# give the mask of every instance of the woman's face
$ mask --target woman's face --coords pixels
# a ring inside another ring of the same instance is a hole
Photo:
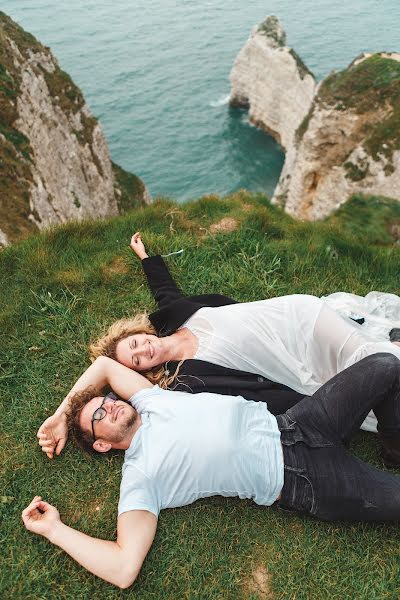
[[[116,357],[119,362],[127,367],[137,371],[146,371],[156,366],[160,365],[163,361],[163,348],[161,339],[154,335],[142,333],[138,333],[129,336],[119,341],[116,348]]]

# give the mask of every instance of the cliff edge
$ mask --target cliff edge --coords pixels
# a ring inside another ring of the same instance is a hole
[[[277,17],[268,17],[265,22],[255,29],[238,56],[230,76],[232,84],[231,103],[248,106],[251,120],[274,136],[282,145],[286,153],[284,166],[272,200],[298,219],[314,220],[326,217],[354,194],[377,195],[400,199],[400,54],[390,53],[363,54],[352,62],[349,67],[338,73],[333,72],[317,85],[302,61],[286,45],[286,35]]]
[[[91,114],[81,92],[68,75],[60,69],[52,53],[6,15],[0,12],[0,205],[0,245],[5,245],[49,224],[65,222],[72,219],[97,218],[117,214],[151,200],[142,181],[134,175],[126,172],[111,161],[106,141],[99,123]]]

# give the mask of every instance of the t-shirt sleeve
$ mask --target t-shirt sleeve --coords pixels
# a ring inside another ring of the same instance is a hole
[[[134,466],[128,466],[124,468],[120,489],[120,497],[118,507],[118,515],[131,510],[146,510],[158,517],[160,510],[160,505],[154,482]]]

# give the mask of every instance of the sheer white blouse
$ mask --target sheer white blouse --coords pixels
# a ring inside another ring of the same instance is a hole
[[[308,295],[288,295],[255,302],[200,309],[182,325],[195,335],[198,341],[198,347],[194,358],[231,368],[262,375],[272,380],[286,385],[300,393],[311,395],[334,375],[368,355],[378,352],[390,352],[400,358],[400,348],[388,341],[388,332],[391,327],[386,325],[386,341],[382,332],[381,339],[374,341],[363,333],[363,326],[341,316],[338,311],[330,307],[327,300]],[[373,416],[362,425],[365,430],[376,430],[376,420]]]

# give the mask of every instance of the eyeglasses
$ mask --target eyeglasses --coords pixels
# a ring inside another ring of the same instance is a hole
[[[93,441],[96,441],[96,438],[94,430],[94,421],[101,421],[107,415],[107,411],[104,407],[105,403],[110,401],[114,403],[119,399],[112,391],[104,396],[102,403],[94,412],[92,416],[91,422],[93,438]]]

